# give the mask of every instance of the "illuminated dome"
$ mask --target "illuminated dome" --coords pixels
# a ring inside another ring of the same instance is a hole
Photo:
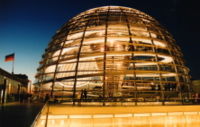
[[[189,85],[190,82],[188,73],[189,69],[185,66],[182,54],[180,49],[176,44],[170,33],[153,18],[150,16],[138,10],[130,8],[118,6],[106,6],[88,10],[79,14],[71,19],[59,29],[53,37],[41,60],[36,77],[37,79],[37,83],[40,87],[40,91],[44,93],[48,92],[52,95],[61,95],[76,98],[80,95],[81,91],[86,89],[88,99],[94,99],[103,98],[106,100],[129,101],[142,102],[140,101],[153,102],[158,101],[163,102],[178,101],[182,101],[182,98],[188,97]]]

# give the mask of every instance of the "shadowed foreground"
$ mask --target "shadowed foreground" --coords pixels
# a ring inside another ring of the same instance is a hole
[[[42,104],[29,104],[25,103],[23,104],[17,103],[13,103],[11,104],[7,104],[3,106],[2,104],[0,107],[0,127],[29,127],[32,123],[34,119],[38,113],[41,109],[42,108]]]

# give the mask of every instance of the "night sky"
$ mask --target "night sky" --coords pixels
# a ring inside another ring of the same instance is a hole
[[[51,38],[60,27],[71,18],[78,14],[91,8],[100,7],[98,6],[114,5],[125,6],[137,9],[146,13],[158,20],[161,24],[167,28],[169,32],[173,35],[183,52],[186,62],[186,66],[190,68],[191,72],[190,73],[193,79],[200,79],[200,52],[200,7],[198,3],[191,0],[0,0],[0,67],[11,73],[12,62],[4,62],[5,55],[7,55],[14,52],[16,56],[15,67],[15,73],[20,73],[27,74],[31,80],[33,80],[42,55],[49,42]]]

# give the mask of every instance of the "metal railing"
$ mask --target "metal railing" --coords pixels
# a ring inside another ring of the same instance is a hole
[[[33,122],[31,125],[31,127],[36,127],[36,126],[39,121],[41,115],[43,111],[47,108],[46,116],[46,120],[45,123],[46,121],[45,126],[46,127],[48,126],[46,124],[48,120],[49,106],[49,102],[47,101],[44,105],[40,112],[38,113]]]
[[[122,104],[134,103],[131,105],[125,105],[128,106],[136,106],[137,104],[138,102],[138,106],[143,106],[144,105],[139,105],[139,103],[149,103],[148,106],[156,105],[160,106],[163,105],[162,101],[139,101],[141,102],[135,101],[120,101],[116,99],[117,100],[108,101],[110,100],[105,100],[105,101],[97,99],[78,99],[72,100],[74,99],[68,100],[62,100],[62,102],[60,102],[56,101],[56,102],[51,99],[46,102],[41,110],[36,117],[31,126],[31,127],[35,127],[39,124],[41,116],[45,117],[45,119],[43,119],[44,123],[43,122],[44,127],[47,127],[48,125],[49,109],[51,105],[57,104],[66,105],[64,102],[69,102],[68,104],[71,106],[84,106],[87,102],[87,106],[103,106],[103,102],[108,104],[104,105],[105,106],[126,106]],[[193,97],[192,99],[182,100],[178,100],[168,101],[163,104],[166,105],[184,105],[188,105],[195,104],[199,105],[200,103],[200,98],[199,100],[195,100]],[[100,104],[98,104],[94,105],[91,103],[96,102]],[[180,102],[178,103],[172,103],[170,102]],[[73,105],[73,100],[75,103],[75,105]],[[116,104],[114,103],[120,103],[118,104],[114,105]],[[156,104],[153,104],[154,103]]]

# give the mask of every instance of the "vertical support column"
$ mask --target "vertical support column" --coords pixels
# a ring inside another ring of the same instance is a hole
[[[3,90],[2,103],[3,105],[6,101],[6,91],[7,87],[6,89],[7,81],[8,80],[4,79]]]
[[[20,87],[21,89],[20,84],[18,84],[18,88],[17,91],[18,99],[17,97],[18,101],[20,101]]]
[[[177,92],[181,92],[180,93],[179,97],[183,105],[182,91],[180,82],[179,77],[179,76],[178,72],[179,74],[176,63],[175,62],[175,58],[172,53],[172,50],[171,52],[172,49],[168,49],[168,51],[172,57],[173,58],[172,62],[173,60],[173,64],[176,74],[176,79],[177,83],[179,90],[178,88],[179,91]]]
[[[163,102],[165,102],[165,98],[164,87],[162,81],[162,77],[161,70],[159,64],[158,56],[156,48],[156,44],[155,46],[154,41],[148,28],[145,22],[142,23],[144,23],[146,27],[148,32],[149,32],[149,36],[151,39],[152,44],[153,46],[153,50],[155,53],[156,58],[155,56],[157,64],[156,63],[157,67],[158,70],[157,70],[159,73],[159,79],[160,91],[158,91],[162,93],[161,94],[162,105],[166,104]]]
[[[39,89],[38,90],[39,93],[38,93],[40,97],[41,91],[41,87],[44,80],[44,75],[45,71],[44,67],[45,69],[45,65],[42,70],[42,74],[41,74],[39,79],[38,82]],[[45,64],[46,64],[46,63],[45,62]]]
[[[106,16],[105,29],[104,47],[104,58],[103,63],[104,61],[103,66],[103,106],[105,106],[105,101],[106,95],[105,97],[106,91],[106,86],[107,88],[106,83],[106,59],[107,45],[106,47],[107,43],[107,37],[108,25],[108,21],[110,8],[109,6],[108,9]]]
[[[159,73],[159,83],[160,87],[157,88],[160,88],[159,93],[161,93],[162,106],[163,104],[164,106],[164,99],[165,97],[164,92],[164,88],[162,82],[162,76],[160,70],[161,70],[159,64],[158,57],[157,53],[156,46],[154,43],[154,41],[151,35],[150,31],[147,26],[146,22],[145,22],[142,20],[141,20],[143,24],[144,24],[146,28],[148,33],[149,33],[149,37],[153,46],[153,49],[152,47],[154,54],[155,52],[155,60],[157,61],[153,61],[157,63],[156,66],[157,66],[157,70]],[[154,78],[154,83],[155,81],[155,76]],[[156,91],[155,93],[157,93]]]
[[[61,47],[60,51],[57,62],[56,61],[56,65],[53,77],[52,88],[51,93],[51,97],[53,97],[54,92],[54,88],[55,84],[57,71],[58,69],[58,65],[60,61],[60,57],[62,56],[62,52],[64,48],[65,44],[65,42],[61,42],[64,43],[62,45],[62,49]],[[67,39],[66,38],[66,40],[67,40]]]
[[[85,35],[85,33],[87,29],[87,27],[89,23],[90,19],[88,19],[85,25],[85,27],[83,32],[82,39],[81,39],[79,48],[77,56],[77,62],[75,68],[75,76],[73,77],[75,77],[74,81],[73,92],[73,105],[75,105],[76,95],[76,89],[77,81],[78,71],[80,56],[82,47]]]
[[[45,70],[48,64],[47,62],[49,58],[49,56],[47,58],[45,58],[45,54],[48,54],[48,50],[47,49],[45,49],[45,52],[42,57],[43,58],[43,61],[40,62],[43,62],[45,64],[43,65],[41,70],[42,71],[42,74],[40,75],[41,76],[38,82],[38,85],[39,85],[39,91],[38,92],[39,92],[39,97],[40,97],[42,91],[41,90],[42,85],[45,79],[44,78],[45,77]],[[53,41],[50,44],[52,44],[53,45]],[[44,58],[43,58],[44,57]]]
[[[191,76],[185,76],[187,79],[188,93],[189,100],[191,101],[192,97],[192,92],[191,89],[192,91],[191,87],[192,81],[190,80],[191,78]],[[188,71],[188,73],[189,73],[189,72]],[[183,100],[183,99],[182,98],[182,100]]]
[[[135,49],[134,44],[132,39],[132,35],[130,26],[130,22],[127,15],[125,15],[127,14],[123,12],[123,10],[124,9],[120,8],[121,12],[124,13],[124,14],[127,25],[129,36],[129,43],[132,45],[129,45],[130,50],[128,50],[132,52],[131,55],[131,59],[132,57],[131,61],[134,61],[132,60],[134,57],[134,53]],[[135,81],[136,80],[136,76],[135,69],[136,71],[135,63],[134,62],[130,62],[133,64],[133,73],[134,79],[133,84],[135,87],[135,100],[136,98],[135,103],[137,106],[137,102],[138,98],[137,96],[138,90],[137,89],[137,85]]]
[[[159,82],[160,88],[159,86],[161,94],[162,105],[166,104],[165,103],[164,104],[165,100],[164,87],[162,81],[162,77],[160,65],[158,59],[158,57],[156,47],[154,47],[155,55],[156,53],[156,58],[157,66],[159,74]],[[151,39],[153,45],[155,46],[153,39]]]
[[[63,50],[65,46],[65,44],[67,40],[68,35],[70,30],[68,29],[66,29],[66,36],[67,36],[64,40],[66,41],[64,42],[60,42],[63,43],[61,47],[57,62],[55,63],[56,65],[54,74],[53,78],[52,87],[51,93],[51,97],[53,97],[54,92],[54,88],[55,84],[57,71],[58,67],[58,65],[61,59],[60,59],[62,55]],[[75,25],[78,21],[77,19],[76,23],[73,24],[73,28]]]

